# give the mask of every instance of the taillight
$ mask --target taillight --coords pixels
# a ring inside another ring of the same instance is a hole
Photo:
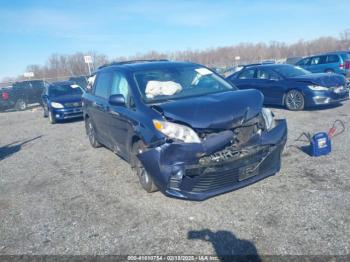
[[[339,69],[343,69],[345,65],[346,64],[339,64]]]
[[[3,92],[2,95],[2,99],[4,100],[8,100],[9,98],[9,94],[7,92]]]

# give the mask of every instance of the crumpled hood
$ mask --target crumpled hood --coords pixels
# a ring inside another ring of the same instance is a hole
[[[341,75],[337,74],[323,73],[319,73],[315,74],[310,74],[296,77],[290,78],[289,79],[300,82],[307,82],[326,87],[333,87],[346,84],[345,78]]]
[[[187,124],[196,129],[229,129],[238,126],[244,121],[256,116],[261,111],[264,99],[262,93],[257,90],[250,89],[252,90],[241,90],[224,92],[202,96],[170,101],[162,104],[158,104],[152,107],[161,113],[170,120],[182,122]]]
[[[82,100],[82,95],[64,95],[66,96],[61,96],[52,98],[51,101],[61,103],[79,102],[83,101]]]

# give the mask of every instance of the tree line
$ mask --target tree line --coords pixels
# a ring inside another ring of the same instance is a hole
[[[178,61],[190,61],[206,65],[210,67],[225,67],[232,66],[235,62],[236,55],[240,57],[239,63],[242,64],[258,62],[262,60],[271,59],[283,59],[289,57],[299,57],[328,51],[341,50],[350,50],[350,29],[344,31],[337,37],[320,37],[316,39],[307,41],[301,40],[295,43],[289,44],[283,42],[273,41],[269,43],[240,43],[236,45],[222,47],[210,48],[203,50],[191,50],[177,51],[165,53],[156,51],[152,51],[142,54],[138,54],[131,56],[120,56],[109,59],[106,55],[95,52],[87,52],[89,53],[78,52],[70,55],[58,54],[52,54],[44,65],[39,65],[35,64],[27,66],[26,72],[33,72],[36,79],[59,80],[71,76],[88,75],[88,68],[84,61],[84,55],[91,55],[93,59],[93,68],[96,69],[101,65],[115,61],[119,61],[145,59],[166,59]],[[21,75],[16,77],[8,77],[2,80],[2,82],[10,82],[22,80],[25,78]]]

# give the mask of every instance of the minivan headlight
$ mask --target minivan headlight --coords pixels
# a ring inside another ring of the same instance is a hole
[[[317,85],[308,85],[308,88],[314,91],[327,91],[328,89],[329,88]]]
[[[62,104],[55,102],[51,102],[51,105],[53,108],[60,109],[64,108]]]
[[[166,121],[154,120],[153,121],[154,127],[160,132],[171,139],[181,140],[182,141],[186,143],[201,143],[201,141],[196,133],[190,128],[186,126]]]
[[[275,127],[275,123],[274,116],[271,110],[267,108],[262,108],[262,113],[265,123],[267,130],[270,130]]]

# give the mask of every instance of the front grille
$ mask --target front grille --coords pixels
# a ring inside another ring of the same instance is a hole
[[[66,102],[68,103],[64,103],[64,105],[66,108],[81,107],[82,105],[82,103],[80,102]]]
[[[270,151],[269,145],[264,147],[254,148],[250,149],[250,153],[229,162],[222,162],[215,165],[207,166],[207,167],[199,165],[192,167],[188,167],[185,175],[180,186],[180,190],[195,192],[203,192],[215,190],[222,188],[231,186],[245,179],[249,178],[258,174],[259,169],[259,165],[266,157]]]

